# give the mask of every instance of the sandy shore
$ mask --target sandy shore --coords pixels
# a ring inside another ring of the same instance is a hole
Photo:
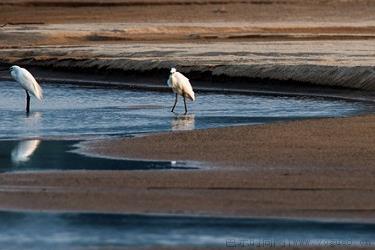
[[[260,126],[247,126],[161,134],[138,138],[91,143],[89,148],[91,152],[114,156],[171,160],[192,160],[205,161],[214,167],[208,169],[179,171],[75,171],[39,173],[5,173],[0,175],[0,197],[2,209],[18,209],[125,212],[130,213],[155,213],[236,216],[266,216],[289,217],[338,218],[373,221],[375,213],[374,186],[374,150],[375,137],[373,131],[375,120],[374,115],[350,118],[301,121]]]

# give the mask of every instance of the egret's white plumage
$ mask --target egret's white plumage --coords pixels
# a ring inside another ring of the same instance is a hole
[[[171,68],[170,74],[167,84],[172,88],[173,92],[178,94],[189,99],[193,101],[195,100],[195,94],[190,83],[189,79],[179,72],[177,72],[175,68]]]
[[[16,65],[10,67],[9,71],[12,78],[22,86],[26,93],[26,113],[29,114],[30,108],[30,94],[37,98],[40,102],[43,98],[43,93],[42,89],[38,83],[29,71]]]
[[[173,92],[176,93],[176,98],[175,103],[171,111],[173,112],[175,107],[177,103],[177,96],[180,95],[184,98],[185,108],[185,114],[187,111],[185,99],[186,97],[192,101],[196,100],[195,99],[195,94],[191,85],[189,79],[179,72],[177,72],[175,68],[171,68],[170,74],[169,78],[167,82],[168,86],[172,88]]]
[[[29,93],[35,97],[40,101],[43,99],[43,93],[42,89],[38,83],[29,71],[25,69],[18,66],[13,66],[11,67],[10,68],[10,73],[13,79],[19,83],[22,87],[24,89]]]

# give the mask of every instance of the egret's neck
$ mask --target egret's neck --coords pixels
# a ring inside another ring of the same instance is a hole
[[[12,70],[10,73],[10,74],[12,77],[12,78],[16,79],[16,74],[15,70]]]

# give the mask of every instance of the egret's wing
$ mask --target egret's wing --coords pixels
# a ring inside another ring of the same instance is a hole
[[[175,76],[177,79],[177,81],[180,86],[180,87],[187,96],[188,97],[193,101],[195,100],[195,94],[191,85],[189,79],[182,74],[176,71]]]
[[[43,98],[43,93],[42,89],[38,83],[35,79],[30,72],[23,68],[21,68],[17,75],[18,79],[18,81],[22,86],[25,89],[33,95],[39,100],[42,100]]]
[[[180,72],[176,72],[175,75],[178,79],[182,81],[186,81],[189,82],[189,79],[181,73]]]

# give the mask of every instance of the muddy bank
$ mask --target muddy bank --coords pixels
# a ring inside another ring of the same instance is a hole
[[[36,66],[52,70],[58,70],[72,72],[87,73],[86,77],[92,80],[103,79],[120,81],[129,77],[134,79],[145,77],[152,79],[160,85],[165,85],[170,67],[176,67],[191,79],[193,84],[202,82],[206,82],[206,86],[223,82],[222,87],[230,89],[239,88],[251,88],[271,91],[281,87],[289,91],[309,90],[310,86],[364,90],[371,94],[375,87],[375,71],[372,65],[374,58],[371,41],[361,40],[357,41],[302,41],[246,42],[229,43],[223,42],[198,44],[194,43],[170,43],[164,44],[152,43],[105,44],[81,46],[38,46],[31,48],[10,48],[0,50],[0,59],[2,63],[11,64],[18,64],[28,67]],[[322,92],[330,90],[323,88]],[[8,76],[4,72],[2,76]]]

